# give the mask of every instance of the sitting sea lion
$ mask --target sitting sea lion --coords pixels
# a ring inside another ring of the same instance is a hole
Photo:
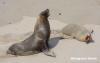
[[[64,34],[68,35],[80,41],[86,42],[90,42],[88,41],[91,40],[91,32],[84,27],[80,25],[76,24],[70,24],[66,26],[62,29],[61,33],[62,32]]]
[[[38,17],[37,20],[36,25],[35,23],[34,33],[29,37],[23,41],[19,43],[17,43],[12,45],[7,52],[8,54],[17,55],[23,56],[28,55],[30,55],[42,52],[47,55],[49,56],[53,56],[55,55],[49,52],[49,47],[48,42],[50,35],[50,27],[48,19],[49,15],[49,9],[45,9],[47,10],[41,12]]]

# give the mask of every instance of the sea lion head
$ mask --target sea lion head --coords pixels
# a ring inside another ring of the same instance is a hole
[[[40,17],[41,16],[49,17],[50,13],[49,15],[49,9],[47,9],[43,11],[40,13]]]

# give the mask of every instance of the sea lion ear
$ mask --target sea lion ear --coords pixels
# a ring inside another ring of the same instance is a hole
[[[49,9],[47,9],[43,11],[40,13],[40,15],[48,17],[49,15]]]

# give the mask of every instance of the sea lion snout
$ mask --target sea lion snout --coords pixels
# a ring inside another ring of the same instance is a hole
[[[50,14],[49,13],[49,9],[47,9],[43,11],[40,13],[40,15],[48,17]]]

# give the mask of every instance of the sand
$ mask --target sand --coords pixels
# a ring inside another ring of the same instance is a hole
[[[0,0],[0,63],[100,63],[100,50],[99,52],[100,44],[100,38],[99,40],[100,32],[100,0]],[[50,14],[51,14],[49,18],[52,31],[53,30],[60,30],[66,25],[70,23],[78,23],[84,25],[87,29],[92,30],[93,28],[94,32],[92,35],[93,39],[93,40],[91,43],[87,44],[83,42],[81,42],[75,39],[65,39],[61,40],[57,37],[53,37],[53,36],[50,38],[49,43],[53,51],[55,52],[56,56],[55,58],[47,56],[42,53],[36,54],[37,55],[24,56],[20,56],[16,57],[11,55],[7,55],[6,52],[9,47],[10,46],[15,43],[19,42],[30,36],[34,30],[34,26],[36,21],[36,16],[43,10],[48,8],[49,10],[50,8]]]
[[[36,21],[36,18],[35,17],[23,16],[23,19],[20,21],[14,24],[11,24],[0,27],[0,63],[100,63],[100,54],[99,47],[100,49],[100,44],[99,40],[100,41],[99,37],[100,33],[99,34],[100,30],[100,25],[90,24],[83,25],[88,29],[93,29],[94,31],[94,33],[92,35],[94,41],[90,42],[92,43],[86,44],[85,42],[81,42],[75,39],[64,39],[60,40],[59,38],[55,37],[51,37],[49,41],[49,43],[52,48],[51,50],[55,51],[56,57],[51,57],[47,56],[42,53],[37,54],[28,56],[17,56],[7,55],[6,52],[9,47],[9,46],[13,44],[21,41],[30,36],[34,30],[34,25]],[[51,30],[61,30],[66,24],[67,26],[67,23],[63,23],[63,22],[57,20],[53,20],[49,19],[50,24],[51,26]]]

